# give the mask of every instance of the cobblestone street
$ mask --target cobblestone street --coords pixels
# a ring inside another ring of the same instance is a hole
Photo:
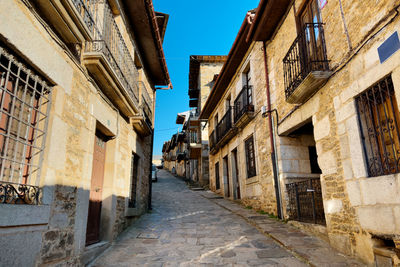
[[[266,219],[259,225],[259,219],[265,217],[244,208],[230,201],[220,199],[211,193],[189,190],[184,182],[174,177],[167,172],[163,170],[158,172],[158,182],[153,184],[153,211],[143,216],[126,231],[117,242],[91,265],[96,267],[107,266],[306,266],[310,263],[317,266],[355,266],[359,264],[336,253],[320,240],[306,235],[272,219]],[[269,227],[274,235],[263,232],[263,226]],[[291,238],[288,243],[285,242],[285,237]],[[281,241],[274,237],[281,235]],[[307,254],[315,254],[309,258]]]

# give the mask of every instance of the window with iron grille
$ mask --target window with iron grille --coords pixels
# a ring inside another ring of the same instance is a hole
[[[391,76],[387,76],[370,87],[356,98],[356,102],[363,146],[367,163],[368,173],[370,177],[391,174],[400,172],[400,131],[400,120],[397,102],[395,97],[393,84]]]
[[[26,67],[21,60],[16,57],[9,52],[0,44],[0,203],[15,204],[40,204],[41,200],[40,177],[40,170],[42,162],[48,121],[48,115],[50,108],[51,91],[47,83],[32,70]]]
[[[131,178],[130,183],[131,181],[130,190],[130,194],[128,203],[128,207],[131,208],[135,208],[136,206],[137,185],[139,157],[136,154],[132,153],[131,162]]]
[[[251,137],[246,140],[245,143],[246,162],[247,164],[247,178],[250,178],[256,176],[255,154],[254,149],[254,140],[252,135]]]
[[[219,169],[219,163],[218,161],[215,165],[215,172],[216,186],[216,190],[219,190],[220,188],[220,184]]]

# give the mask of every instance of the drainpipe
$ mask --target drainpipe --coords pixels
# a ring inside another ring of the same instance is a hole
[[[152,162],[153,152],[154,134],[154,127],[151,136],[151,144],[150,161],[150,167],[149,182],[149,186],[148,203],[148,210],[152,210]]]
[[[281,220],[282,218],[281,201],[279,185],[278,172],[277,164],[276,149],[274,139],[274,131],[272,121],[270,92],[268,67],[267,58],[266,45],[264,41],[263,42],[263,49],[265,69],[266,86],[267,100],[267,113],[269,113],[268,120],[268,124],[270,136],[271,156],[272,165],[273,169],[274,181],[275,192],[277,203],[277,210],[278,216]]]

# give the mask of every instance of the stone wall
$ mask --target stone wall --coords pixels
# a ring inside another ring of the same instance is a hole
[[[272,164],[270,159],[269,132],[266,119],[262,117],[259,111],[266,102],[265,85],[265,74],[263,62],[262,44],[256,42],[249,50],[231,81],[228,87],[216,108],[209,118],[209,135],[215,127],[214,118],[217,113],[220,120],[225,113],[225,100],[230,98],[230,106],[234,106],[234,101],[242,89],[243,72],[250,66],[251,84],[253,88],[255,113],[255,117],[229,141],[229,143],[222,148],[214,155],[210,155],[209,165],[210,185],[211,189],[223,195],[227,190],[223,182],[223,158],[227,156],[228,158],[229,184],[230,198],[234,198],[233,187],[235,183],[232,179],[234,176],[232,166],[232,151],[237,149],[237,158],[239,173],[239,181],[241,197],[241,202],[245,205],[277,215],[275,194],[273,184]],[[244,141],[253,134],[254,140],[256,163],[256,176],[247,179],[247,166]],[[215,164],[219,161],[219,173],[221,180],[221,190],[216,190],[215,177]]]
[[[51,107],[42,167],[40,185],[43,189],[43,204],[38,206],[20,205],[1,205],[0,213],[9,214],[1,220],[0,239],[6,236],[9,241],[7,246],[0,245],[0,253],[3,263],[7,265],[30,266],[38,265],[61,266],[79,266],[81,258],[88,249],[85,245],[89,197],[91,182],[95,131],[99,130],[111,137],[106,143],[106,153],[101,216],[101,241],[110,243],[129,223],[131,217],[138,216],[147,210],[150,168],[151,136],[143,138],[133,131],[132,126],[127,118],[118,113],[101,92],[101,85],[95,84],[82,65],[73,57],[48,32],[50,28],[45,28],[26,5],[18,0],[4,0],[0,12],[1,21],[13,21],[18,20],[18,24],[0,24],[0,37],[13,51],[32,64],[31,69],[44,74],[52,82]],[[126,204],[129,197],[131,182],[130,165],[133,151],[140,157],[137,199],[138,207],[132,210]],[[134,44],[125,36],[129,49],[134,49]],[[141,75],[144,83],[150,85],[147,76]],[[19,257],[15,257],[15,251],[25,251]],[[154,96],[149,86],[150,97]],[[26,249],[25,244],[29,244],[31,249]],[[30,41],[26,42],[28,36]]]
[[[396,53],[384,63],[380,63],[377,48],[391,35],[399,29],[400,21],[393,10],[398,1],[380,1],[376,3],[367,2],[341,1],[343,5],[344,21],[340,14],[340,1],[329,1],[321,11],[329,63],[333,73],[324,86],[314,95],[302,105],[296,106],[286,103],[283,67],[282,61],[296,37],[295,13],[304,1],[297,0],[290,9],[267,48],[271,92],[273,108],[277,108],[280,120],[278,131],[282,136],[277,137],[280,179],[283,185],[293,171],[293,163],[288,157],[288,151],[295,152],[290,146],[297,142],[286,136],[306,122],[313,121],[313,135],[316,145],[319,165],[322,171],[321,180],[328,234],[331,244],[342,252],[356,255],[368,263],[374,262],[373,246],[375,241],[372,237],[396,239],[400,231],[398,227],[399,185],[398,175],[390,175],[378,177],[368,177],[354,98],[373,84],[387,75],[391,73],[395,89],[395,93],[398,99],[400,84],[399,65],[400,53]]]

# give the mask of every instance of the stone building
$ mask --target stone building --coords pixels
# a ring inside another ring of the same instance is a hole
[[[162,150],[163,154],[164,163],[163,167],[170,172],[175,175],[181,176],[182,177],[186,177],[187,172],[186,155],[187,148],[186,139],[186,132],[178,132],[172,136],[170,140],[164,143]]]
[[[226,60],[226,56],[192,55],[190,56],[189,75],[189,87],[188,94],[190,98],[189,103],[189,107],[193,109],[190,114],[190,118],[187,118],[185,127],[187,135],[188,145],[188,170],[190,179],[197,182],[201,185],[209,185],[209,161],[208,157],[209,153],[208,130],[206,123],[199,120],[199,115],[208,97],[216,79],[223,65]]]
[[[249,12],[201,114],[200,119],[208,119],[210,138],[210,178],[211,188],[227,197],[238,198],[238,187],[242,202],[287,219],[301,221],[310,229],[319,229],[334,247],[342,252],[359,257],[369,265],[388,266],[399,264],[400,215],[400,180],[398,163],[400,147],[399,106],[396,99],[400,96],[400,60],[398,30],[400,25],[399,2],[394,0],[374,2],[301,0],[270,1],[262,0],[255,13]],[[315,223],[323,226],[314,228]]]
[[[102,251],[138,216],[147,211],[149,203],[155,94],[157,86],[170,87],[170,80],[162,48],[162,41],[169,15],[154,12],[151,0],[128,1],[110,0],[75,0],[51,1],[2,0],[0,14],[0,158],[0,257],[2,266],[78,266],[86,264]]]

